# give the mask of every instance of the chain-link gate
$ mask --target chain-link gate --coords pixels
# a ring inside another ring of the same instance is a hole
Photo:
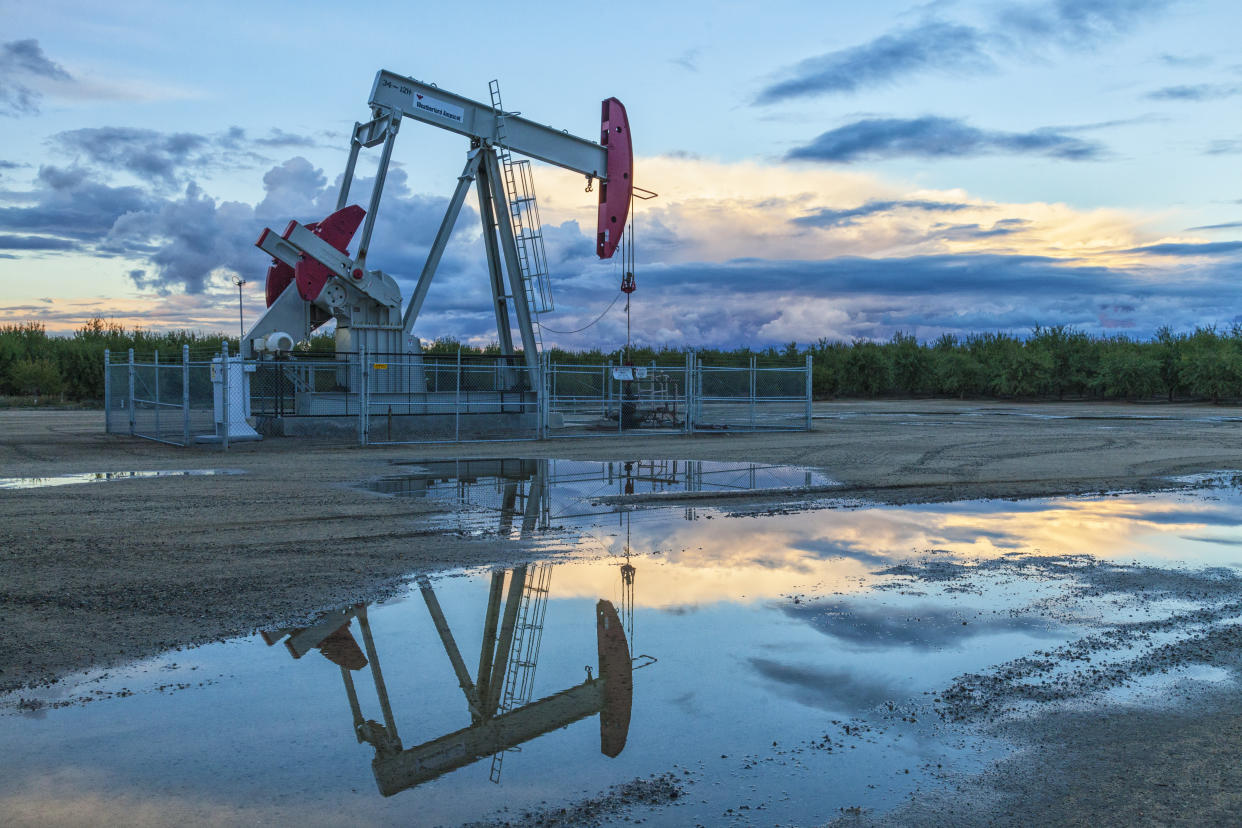
[[[215,421],[216,401],[213,394],[212,359],[192,360],[188,347],[184,346],[176,359],[170,359],[158,351],[137,359],[130,348],[125,362],[113,363],[110,351],[105,351],[105,428],[108,433],[121,433],[183,447],[196,440],[215,437],[217,430]]]

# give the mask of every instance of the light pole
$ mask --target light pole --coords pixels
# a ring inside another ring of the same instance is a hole
[[[237,275],[232,276],[233,283],[237,286],[238,290],[239,304],[239,353],[242,348],[242,340],[244,336],[243,299],[242,288],[248,282]]]

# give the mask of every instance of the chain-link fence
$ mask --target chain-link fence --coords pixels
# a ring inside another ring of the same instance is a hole
[[[747,366],[710,366],[696,360],[694,371],[692,426],[693,430],[809,430],[811,426],[811,359],[808,354],[804,365],[774,364],[759,364],[756,358],[752,356]]]
[[[360,417],[360,443],[365,444],[515,440],[538,438],[540,431],[540,411],[536,379],[522,357],[482,356],[458,353],[448,354],[362,355],[363,410],[367,415]]]
[[[555,363],[545,360],[543,374],[545,393],[545,432],[548,437],[586,436],[603,433],[636,430],[679,433],[689,430],[687,418],[692,364],[688,356],[682,364],[660,365],[654,362],[641,366],[612,364],[596,365]]]
[[[105,429],[177,445],[258,439],[260,435],[320,438],[364,445],[533,439],[641,431],[645,433],[692,433],[699,430],[798,430],[811,428],[811,362],[791,364],[706,365],[689,352],[680,364],[554,364],[545,354],[535,371],[520,357],[462,354],[374,354],[294,355],[283,359],[245,360],[229,354],[226,345],[220,353],[194,356],[185,348],[175,362],[157,353],[136,359],[131,350],[122,363],[105,354]]]

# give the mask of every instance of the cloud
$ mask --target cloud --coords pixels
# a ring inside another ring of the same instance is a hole
[[[1153,100],[1196,102],[1221,99],[1236,96],[1242,93],[1242,87],[1219,84],[1204,84],[1167,86],[1148,93],[1143,97]]]
[[[1210,155],[1233,154],[1237,154],[1242,153],[1242,139],[1218,139],[1209,144],[1205,152]]]
[[[36,39],[23,39],[0,44],[0,115],[14,117],[38,114],[42,94],[30,85],[32,80],[44,80],[58,82],[68,82],[74,79],[63,67],[47,58]]]
[[[984,68],[992,62],[985,52],[982,34],[970,26],[930,21],[916,27],[881,36],[865,44],[831,52],[802,61],[790,70],[791,78],[768,85],[760,92],[756,100],[758,104],[771,104],[790,99],[832,93],[855,92],[863,88],[889,83],[900,77],[931,69],[942,70],[960,70]]]
[[[698,49],[688,49],[675,58],[669,60],[669,62],[691,72],[699,72],[698,60],[700,53]]]
[[[1217,224],[1204,225],[1188,228],[1188,232],[1210,230],[1218,230],[1242,228],[1242,222],[1229,222]]]
[[[808,144],[793,149],[784,157],[788,160],[808,160],[832,163],[848,163],[859,160],[904,157],[938,158],[943,157],[970,157],[988,154],[1029,154],[1076,161],[1095,160],[1103,156],[1104,152],[1100,144],[1046,129],[1020,133],[979,129],[957,119],[933,116],[909,119],[887,118],[864,119],[823,133]]]
[[[16,206],[0,206],[0,231],[44,234],[87,241],[99,241],[106,235],[116,220],[127,213],[149,209],[155,199],[141,188],[130,186],[114,187],[102,182],[91,171],[78,166],[66,167],[47,165],[39,168],[33,190],[7,193],[0,197],[0,204],[7,201]]]
[[[999,12],[995,31],[1001,36],[1032,44],[1054,43],[1067,46],[1082,46],[1113,38],[1126,33],[1146,20],[1159,14],[1172,4],[1174,0],[1052,0],[1048,2],[1005,5]]]
[[[211,141],[204,136],[191,133],[163,133],[148,129],[124,127],[102,127],[98,128],[85,128],[58,133],[53,139],[66,150],[84,155],[87,161],[103,166],[110,170],[124,170],[145,181],[167,186],[175,184],[185,167],[202,167],[211,159]]]
[[[73,240],[36,236],[24,236],[0,234],[0,249],[11,250],[70,250],[79,248],[79,244]]]
[[[870,201],[856,208],[842,209],[822,208],[811,214],[795,218],[791,221],[797,225],[823,228],[855,226],[861,218],[897,211],[955,212],[966,209],[972,206],[964,203],[941,202],[922,200],[906,200],[904,201]]]
[[[1038,48],[1049,45],[1070,48],[1080,48],[1121,35],[1168,7],[1172,0],[1053,0],[1049,2],[1005,5],[989,26],[976,26],[930,18],[915,26],[891,31],[860,45],[835,50],[804,60],[784,72],[786,78],[766,85],[754,99],[757,104],[766,105],[797,98],[846,93],[892,83],[930,71],[962,71],[983,69],[1001,61],[1017,48]]]
[[[1242,241],[1228,241],[1226,242],[1180,243],[1164,243],[1148,245],[1130,249],[1125,252],[1164,256],[1211,256],[1231,254],[1242,251]]]
[[[287,132],[274,126],[265,137],[254,139],[254,143],[260,146],[276,148],[288,148],[292,147],[303,148],[318,146],[318,142],[311,137]]]

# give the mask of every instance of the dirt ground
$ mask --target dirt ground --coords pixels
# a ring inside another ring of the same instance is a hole
[[[524,551],[508,542],[448,536],[427,528],[432,502],[378,497],[352,485],[388,472],[391,461],[462,457],[542,457],[627,460],[657,458],[757,461],[817,467],[842,484],[841,496],[893,503],[991,497],[1008,498],[1171,486],[1168,476],[1242,469],[1242,430],[1236,409],[1193,405],[1017,404],[926,402],[817,403],[815,429],[809,433],[647,435],[506,443],[371,448],[281,440],[235,445],[227,454],[212,448],[184,449],[103,433],[102,412],[0,410],[0,477],[39,477],[82,472],[217,468],[243,470],[240,475],[139,479],[0,492],[0,618],[6,632],[0,654],[0,690],[9,690],[181,646],[234,636],[394,589],[413,572],[512,561]],[[1123,738],[1105,739],[1128,756],[1143,755],[1146,729],[1131,725]],[[1204,718],[1179,724],[1176,733],[1213,735],[1223,722]],[[1120,762],[1087,754],[1086,743],[1071,755],[1082,761]],[[1082,791],[1061,798],[1089,814]]]

